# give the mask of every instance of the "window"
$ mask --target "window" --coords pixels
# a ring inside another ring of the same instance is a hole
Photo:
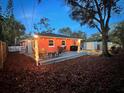
[[[54,46],[54,44],[53,40],[49,40],[49,46]]]
[[[62,46],[65,46],[66,45],[65,41],[62,41]]]

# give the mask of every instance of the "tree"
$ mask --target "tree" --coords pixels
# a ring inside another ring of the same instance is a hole
[[[108,53],[108,48],[107,44],[108,40],[109,24],[110,19],[112,15],[112,13],[120,13],[121,9],[120,8],[117,4],[118,4],[119,0],[66,0],[67,5],[68,4],[71,9],[70,15],[72,19],[76,20],[77,21],[82,25],[87,24],[90,26],[88,27],[93,27],[97,29],[102,35],[102,39],[103,45],[102,50],[103,50],[102,52],[103,56],[110,56],[109,51]]]
[[[54,28],[50,27],[49,20],[50,19],[44,17],[42,18],[41,18],[39,22],[35,24],[34,23],[34,28],[38,34],[39,33],[43,32],[46,33],[52,33],[54,31],[52,30],[56,30]]]
[[[19,39],[21,35],[23,35],[25,30],[25,26],[16,20],[13,13],[13,0],[8,0],[7,6],[5,14],[5,16],[2,15],[1,19],[0,17],[0,21],[3,23],[0,23],[0,30],[1,28],[0,33],[0,40],[4,41],[5,42],[9,45],[14,45],[15,44],[15,40]]]
[[[93,34],[86,40],[91,42],[96,41],[102,41],[102,38],[100,33],[95,33]]]
[[[57,31],[61,34],[67,36],[76,38],[80,38],[84,40],[85,41],[87,37],[85,32],[84,32],[80,30],[76,31],[72,31],[71,28],[67,27],[63,27],[65,28],[61,28]]]
[[[26,30],[24,25],[19,22],[15,19],[11,19],[11,20],[7,18],[4,18],[4,22],[5,20],[3,27],[2,36],[3,36],[1,40],[5,42],[9,45],[15,45],[15,40],[17,40],[21,38],[21,36],[25,34],[25,30]]]
[[[63,35],[70,36],[72,36],[72,32],[71,28],[67,27],[65,27],[60,29],[59,28],[58,32]]]
[[[13,0],[8,0],[8,1],[5,14],[5,20],[4,29],[5,35],[4,36],[6,37],[4,37],[6,41],[8,44],[9,45],[14,45],[15,41],[15,31],[14,27],[15,29],[14,25],[15,26],[14,22],[15,20],[13,12]]]
[[[6,19],[4,15],[2,14],[4,14],[2,10],[2,1],[0,0],[0,40],[5,41],[6,41],[5,38],[6,40],[6,36],[7,32],[6,34],[7,31],[5,30],[6,26],[5,28],[6,24],[6,22],[5,24]]]
[[[124,21],[123,21],[119,23],[114,27],[114,29],[110,34],[110,40],[113,42],[118,44],[122,46],[123,50],[124,48]]]
[[[72,33],[72,37],[79,38],[80,38],[84,41],[86,41],[87,37],[86,33],[82,31],[78,30],[80,31],[76,31]]]
[[[14,17],[13,10],[13,0],[8,0],[6,11],[6,16],[7,18],[11,18]]]
[[[0,0],[0,16],[2,16],[2,1]]]
[[[42,0],[37,0],[39,4]]]
[[[2,28],[4,19],[3,20],[2,9],[2,4],[1,0],[0,1],[0,40],[2,40],[3,36],[3,32]]]

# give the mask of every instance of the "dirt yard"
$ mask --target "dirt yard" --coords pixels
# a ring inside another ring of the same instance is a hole
[[[0,72],[0,93],[124,93],[124,60],[123,55],[115,56],[114,56],[110,58],[106,58],[95,56],[85,56],[71,60],[66,61],[55,64],[46,65],[42,65],[38,67],[35,66],[35,61],[29,57],[26,56],[21,54],[16,53],[13,53],[9,54],[7,59],[4,65],[4,69]]]

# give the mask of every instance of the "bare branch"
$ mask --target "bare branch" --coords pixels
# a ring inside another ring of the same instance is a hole
[[[94,25],[101,34],[102,34],[102,32],[98,26],[99,25],[95,25],[94,23]]]
[[[95,20],[100,23],[100,20],[98,18],[94,17],[94,21]]]
[[[101,24],[104,25],[103,23],[104,23],[102,18],[102,14],[100,10],[100,8],[98,4],[98,1],[96,0],[94,0],[96,5],[97,11],[98,9],[98,14],[100,18]]]
[[[112,8],[111,3],[108,9],[108,14],[105,26],[108,28],[109,21],[111,16],[111,6]]]

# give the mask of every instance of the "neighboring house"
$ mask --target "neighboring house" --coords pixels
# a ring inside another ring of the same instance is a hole
[[[79,38],[75,38],[67,36],[57,34],[49,33],[43,33],[40,35],[37,36],[39,37],[30,39],[22,40],[20,43],[20,44],[26,47],[28,52],[29,54],[29,52],[32,53],[32,50],[34,46],[34,40],[37,39],[39,51],[43,51],[43,50],[47,52],[57,52],[59,47],[64,48],[65,51],[70,51],[70,46],[74,45],[77,46],[79,45]]]
[[[82,49],[91,50],[102,50],[102,42],[84,42],[82,45]],[[108,42],[108,49],[110,49],[113,45],[113,43],[112,42]]]

